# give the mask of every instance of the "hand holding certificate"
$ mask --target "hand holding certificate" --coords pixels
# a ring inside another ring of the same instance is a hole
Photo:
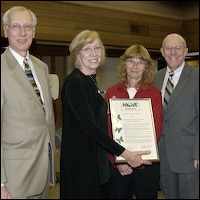
[[[130,166],[134,168],[137,167],[141,166],[143,164],[147,165],[151,165],[152,163],[153,162],[146,160],[144,160],[140,157],[143,155],[147,155],[151,153],[151,152],[147,150],[148,151],[144,151],[132,152],[126,149],[121,155],[120,157],[121,159],[125,159],[124,162],[127,162]],[[120,163],[123,161],[118,160],[118,163]]]
[[[151,153],[144,155],[142,155],[142,159],[152,161],[159,161],[157,146],[155,130],[151,104],[151,99],[147,98],[143,98],[141,99],[110,99],[110,108],[112,125],[113,135],[113,139],[121,145],[130,151],[134,152],[141,156],[140,152],[141,153],[149,149]],[[122,156],[116,157],[115,156],[115,163],[124,163],[127,161]]]

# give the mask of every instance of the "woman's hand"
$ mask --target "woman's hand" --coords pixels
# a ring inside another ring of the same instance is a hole
[[[127,164],[118,164],[117,167],[119,171],[122,176],[126,175],[130,175],[133,171],[133,169]]]
[[[143,155],[147,155],[151,153],[151,151],[150,150],[144,151],[142,151],[132,152],[126,149],[125,149],[123,153],[119,156],[121,156],[126,159],[127,163],[133,168],[135,168],[141,166],[142,164],[147,165],[152,165],[152,162],[147,160],[144,160],[140,157]]]

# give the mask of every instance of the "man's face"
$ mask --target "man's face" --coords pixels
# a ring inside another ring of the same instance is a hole
[[[188,49],[186,48],[184,43],[182,39],[179,37],[175,35],[173,35],[171,36],[166,38],[161,49],[161,52],[167,63],[170,69],[173,71],[180,67],[180,66],[183,62],[188,51]]]
[[[9,42],[9,46],[15,51],[22,56],[25,57],[29,49],[33,39],[35,35],[35,27],[33,27],[33,24],[31,15],[26,11],[16,11],[10,15],[9,22],[10,23],[4,26],[4,31],[5,37],[7,37]]]

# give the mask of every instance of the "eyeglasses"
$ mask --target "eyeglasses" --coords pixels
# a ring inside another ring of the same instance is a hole
[[[127,59],[126,62],[127,65],[134,65],[135,67],[135,65],[139,66],[143,66],[147,64],[147,61],[141,60],[140,60],[137,62],[136,62],[132,59]]]
[[[18,24],[14,24],[10,25],[6,24],[8,27],[14,31],[20,31],[23,27],[24,31],[32,31],[34,27],[33,25],[26,25],[22,26]]]
[[[96,53],[100,53],[102,49],[100,46],[98,46],[93,48],[91,47],[87,47],[82,49],[83,52],[89,54],[93,52],[94,50]]]
[[[169,52],[173,50],[177,52],[179,52],[183,50],[184,49],[186,48],[184,47],[178,46],[172,47],[168,46],[166,46],[162,48]]]

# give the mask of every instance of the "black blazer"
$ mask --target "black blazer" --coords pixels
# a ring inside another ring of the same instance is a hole
[[[91,77],[85,75],[77,69],[74,70],[66,79],[61,93],[63,117],[63,130],[61,150],[61,167],[60,171],[61,175],[61,181],[60,185],[61,191],[60,198],[98,198],[98,190],[99,186],[107,182],[109,178],[108,155],[108,151],[109,151],[119,156],[123,152],[124,148],[115,142],[108,136],[107,129],[107,104],[102,96],[98,92],[96,85]]]

